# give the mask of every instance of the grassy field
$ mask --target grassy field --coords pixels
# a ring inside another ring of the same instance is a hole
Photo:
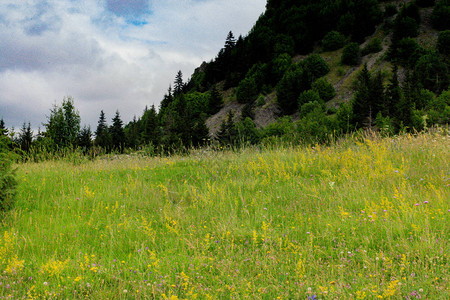
[[[382,139],[376,137],[358,141],[348,139],[329,147],[310,147],[263,149],[250,148],[234,152],[197,151],[185,157],[153,158],[120,156],[75,164],[63,161],[22,164],[18,166],[19,187],[16,208],[4,215],[0,230],[0,298],[35,298],[150,299],[398,299],[449,299],[450,191],[450,136],[442,134],[420,134]]]

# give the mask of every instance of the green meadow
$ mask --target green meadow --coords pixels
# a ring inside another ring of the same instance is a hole
[[[80,298],[103,299],[442,299],[449,299],[450,207],[450,137],[445,131],[385,138],[370,136],[340,140],[331,146],[301,147],[252,147],[231,151],[196,150],[187,155],[154,158],[135,155],[107,156],[90,161],[71,161],[64,159],[17,165],[18,190],[14,209],[3,214],[0,229],[0,299],[75,299]]]

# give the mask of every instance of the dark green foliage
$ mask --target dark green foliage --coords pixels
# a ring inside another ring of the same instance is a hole
[[[392,44],[389,53],[389,58],[396,63],[405,66],[414,66],[418,59],[424,54],[424,50],[420,46],[414,39],[410,38],[404,38],[397,42]]]
[[[450,29],[450,0],[439,0],[436,4],[433,11],[431,19],[433,26],[438,30],[445,30]]]
[[[324,51],[333,51],[339,49],[343,47],[345,43],[346,37],[342,34],[336,31],[331,31],[326,34],[322,40],[321,44]]]
[[[334,130],[334,126],[327,117],[323,105],[316,101],[304,104],[300,109],[302,117],[297,123],[297,130],[301,140],[308,143],[312,144],[321,143],[325,143],[329,141],[330,137]]]
[[[397,17],[397,18],[394,24],[393,42],[395,43],[395,42],[407,37],[416,37],[418,34],[418,26],[419,26],[416,20],[410,17],[406,16],[407,17]]]
[[[19,134],[18,142],[22,151],[26,152],[30,151],[33,139],[33,133],[31,129],[31,125],[29,122],[28,125],[24,122],[22,126],[21,130]]]
[[[278,34],[276,38],[276,43],[274,47],[274,54],[276,55],[280,55],[285,53],[291,56],[295,54],[295,43],[294,39],[290,36],[285,34]]]
[[[106,151],[110,151],[112,146],[112,142],[110,133],[106,122],[106,118],[104,113],[103,110],[100,113],[100,115],[97,127],[95,134],[95,145],[105,149]]]
[[[438,55],[434,54],[428,54],[421,57],[417,62],[415,68],[415,72],[417,75],[419,81],[423,87],[436,93],[439,93],[444,90],[448,88],[449,84],[449,67]]]
[[[159,144],[160,140],[160,136],[158,118],[156,110],[153,104],[150,109],[145,109],[144,113],[140,121],[140,135],[139,144],[143,144],[148,145],[150,144],[155,146]]]
[[[274,84],[278,83],[285,73],[292,65],[292,60],[291,56],[285,53],[278,56],[272,61],[271,68],[272,79],[271,83],[275,83]]]
[[[347,65],[359,65],[361,53],[359,45],[356,43],[349,43],[351,44],[346,45],[343,50],[341,59],[341,63]]]
[[[236,127],[238,138],[239,143],[245,143],[256,144],[260,141],[260,137],[259,132],[256,127],[252,119],[248,117],[246,117],[236,124]]]
[[[237,101],[240,103],[247,103],[251,102],[255,100],[258,94],[258,91],[255,79],[254,77],[249,77],[251,78],[246,78],[242,80],[239,84],[237,91]]]
[[[298,107],[302,109],[303,105],[311,102],[323,103],[323,100],[320,98],[319,93],[313,90],[308,90],[301,93],[298,100]],[[302,113],[302,111],[300,111],[300,116]]]
[[[90,126],[84,126],[80,131],[78,138],[78,145],[84,153],[87,153],[92,147],[92,132]]]
[[[378,112],[383,109],[383,103],[385,103],[383,82],[381,73],[374,74],[376,76],[371,76],[365,64],[363,69],[358,76],[358,79],[355,96],[353,100],[353,124],[357,127],[361,127],[365,126],[369,127],[373,125]]]
[[[223,100],[222,96],[219,92],[216,85],[214,85],[211,90],[209,96],[208,106],[208,110],[207,113],[212,115],[213,114],[217,113],[223,106]]]
[[[354,118],[352,104],[350,103],[342,103],[339,107],[339,108],[336,114],[336,122],[337,130],[342,133],[350,133],[354,128],[352,124]]]
[[[435,0],[416,0],[416,4],[420,7],[430,7],[434,5],[435,4]]]
[[[317,91],[320,97],[320,98],[326,102],[331,100],[336,94],[335,90],[332,84],[331,84],[327,81],[325,77],[322,77],[313,82],[312,86],[312,90]]]
[[[395,4],[388,4],[385,6],[384,15],[386,17],[390,17],[394,15],[398,12],[397,8]]]
[[[116,111],[115,115],[112,120],[112,124],[109,130],[111,137],[111,141],[112,149],[121,153],[123,152],[125,144],[125,136],[123,126],[123,121],[121,120],[119,111]]]
[[[183,75],[181,71],[182,70],[179,70],[176,76],[174,83],[174,95],[177,95],[183,92],[184,86],[183,79]]]
[[[12,168],[12,155],[10,151],[10,141],[4,134],[0,134],[0,211],[8,210],[12,208],[14,203],[14,199],[16,192],[17,181],[16,179],[15,172]]]
[[[72,147],[76,146],[79,132],[80,130],[80,124],[81,120],[79,114],[76,110],[74,106],[74,102],[72,97],[65,97],[61,106],[54,105],[48,118],[48,122],[45,124],[46,128],[46,137],[50,139],[54,145],[60,148],[68,147]]]
[[[437,48],[439,52],[440,53],[444,55],[450,55],[450,30],[447,30],[439,32],[437,44]]]
[[[295,128],[294,127],[294,123],[292,122],[292,118],[288,116],[285,116],[280,118],[276,120],[276,122],[270,124],[263,129],[261,134],[263,138],[276,137],[280,137],[289,135],[292,136],[294,132]]]
[[[277,87],[277,100],[280,108],[284,114],[292,114],[297,110],[298,106],[298,97],[301,92],[307,88],[307,83],[303,79],[303,68],[297,65],[292,68],[288,71],[285,74],[278,84]]]
[[[0,136],[7,136],[8,134],[8,129],[6,128],[5,123],[3,119],[3,117],[0,121]]]
[[[381,40],[378,38],[374,38],[361,50],[361,54],[364,56],[371,53],[376,53],[382,50]]]
[[[216,140],[218,140],[222,146],[232,146],[236,144],[237,140],[237,135],[238,135],[234,122],[234,114],[232,110],[230,110],[227,115],[225,119],[222,122],[220,126],[219,130],[216,135]]]
[[[326,61],[318,54],[312,54],[302,61],[301,64],[303,67],[303,71],[304,75],[303,76],[307,81],[308,87],[317,79],[321,77],[327,75],[330,70],[330,69]]]

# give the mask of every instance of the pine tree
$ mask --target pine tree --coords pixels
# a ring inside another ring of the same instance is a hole
[[[164,97],[160,104],[160,112],[163,112],[173,101],[173,97],[172,90],[171,86],[169,86],[168,91],[168,93],[164,95]]]
[[[118,151],[121,153],[123,153],[125,142],[125,136],[123,128],[123,123],[120,117],[119,111],[117,110],[115,115],[113,119],[112,120],[112,126],[110,127],[111,141],[112,146],[114,150]]]

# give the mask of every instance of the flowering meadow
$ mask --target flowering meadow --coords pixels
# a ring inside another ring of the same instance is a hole
[[[3,214],[0,229],[0,299],[75,299],[80,298],[105,299],[449,299],[450,209],[450,135],[440,132],[385,138],[370,135],[363,139],[347,138],[330,146],[245,148],[233,151],[196,150],[187,155],[167,157],[112,156],[75,164],[64,160],[19,164],[17,172],[19,183],[15,209]]]

